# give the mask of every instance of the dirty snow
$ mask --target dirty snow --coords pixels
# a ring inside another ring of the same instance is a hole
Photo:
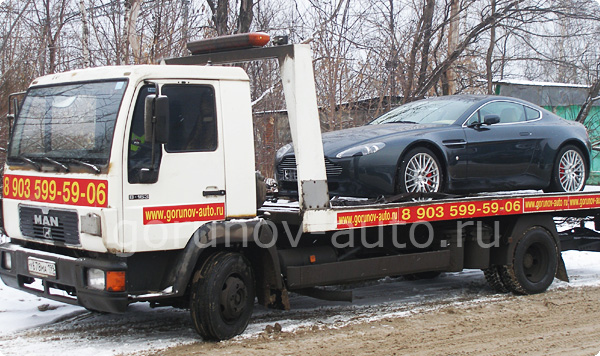
[[[163,349],[175,345],[197,342],[199,338],[194,331],[187,311],[170,308],[151,309],[146,303],[132,305],[128,313],[121,315],[88,313],[85,309],[43,299],[0,285],[0,355],[61,355],[65,350],[81,356],[89,355],[102,356]],[[285,331],[292,331],[304,327],[323,327],[336,328],[352,323],[378,320],[388,317],[401,317],[446,305],[474,304],[512,297],[508,295],[494,294],[486,284],[482,272],[478,270],[469,270],[459,273],[447,273],[432,281],[404,281],[400,278],[389,278],[354,285],[354,303],[329,302],[298,295],[291,296],[292,310],[287,312],[270,310],[257,306],[249,328],[238,339],[252,337],[263,331],[266,326],[279,322]],[[600,253],[569,251],[562,253],[572,282],[568,283],[556,281],[551,288],[600,286]],[[45,304],[57,309],[41,312],[38,307]]]

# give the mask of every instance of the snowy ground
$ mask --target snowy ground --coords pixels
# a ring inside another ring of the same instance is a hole
[[[157,350],[176,345],[197,342],[198,338],[192,328],[187,311],[168,308],[152,309],[146,304],[132,305],[129,312],[123,315],[106,315],[90,313],[83,309],[35,297],[0,284],[0,355],[62,355],[65,350],[78,355],[110,355]],[[406,281],[388,278],[355,286],[355,302],[351,304],[340,302],[328,302],[297,295],[291,297],[292,310],[288,312],[267,310],[257,307],[250,325],[240,339],[252,337],[263,331],[266,326],[279,322],[286,332],[306,326],[315,327],[338,327],[353,323],[394,316],[401,316],[450,304],[469,304],[494,301],[512,296],[495,294],[488,288],[481,272],[476,269],[459,273],[448,273],[433,281]],[[572,281],[568,284],[556,280],[551,288],[594,286],[600,285],[600,253],[570,251],[562,253]],[[55,310],[41,311],[37,308],[46,304]]]

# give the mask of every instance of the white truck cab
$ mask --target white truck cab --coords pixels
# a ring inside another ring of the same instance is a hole
[[[4,207],[6,232],[11,238],[29,240],[47,244],[64,243],[71,248],[97,252],[126,253],[184,248],[195,229],[208,221],[254,217],[256,213],[253,137],[248,77],[242,69],[235,67],[143,65],[86,69],[45,76],[35,80],[29,89],[14,127],[4,177]],[[154,166],[152,166],[152,142],[146,139],[144,127],[145,98],[157,92],[168,99],[169,117],[166,143],[154,145]],[[82,232],[76,224],[63,226],[62,221],[71,215],[74,222],[82,220]],[[23,217],[24,211],[42,221],[42,225]]]

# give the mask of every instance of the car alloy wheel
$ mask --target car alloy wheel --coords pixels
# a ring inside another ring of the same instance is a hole
[[[560,159],[558,169],[559,181],[563,190],[566,192],[573,192],[582,190],[585,180],[585,163],[580,153],[574,150],[567,150]]]
[[[424,152],[420,152],[412,156],[407,163],[404,173],[404,179],[406,192],[427,193],[434,192],[438,192],[440,187],[440,169],[438,164],[434,157],[429,154]]]

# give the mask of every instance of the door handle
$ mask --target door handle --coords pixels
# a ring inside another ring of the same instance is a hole
[[[522,136],[530,136],[533,134],[530,132],[520,132],[519,135]]]
[[[226,191],[224,190],[206,190],[204,191],[203,192],[203,196],[224,196],[226,195]]]

